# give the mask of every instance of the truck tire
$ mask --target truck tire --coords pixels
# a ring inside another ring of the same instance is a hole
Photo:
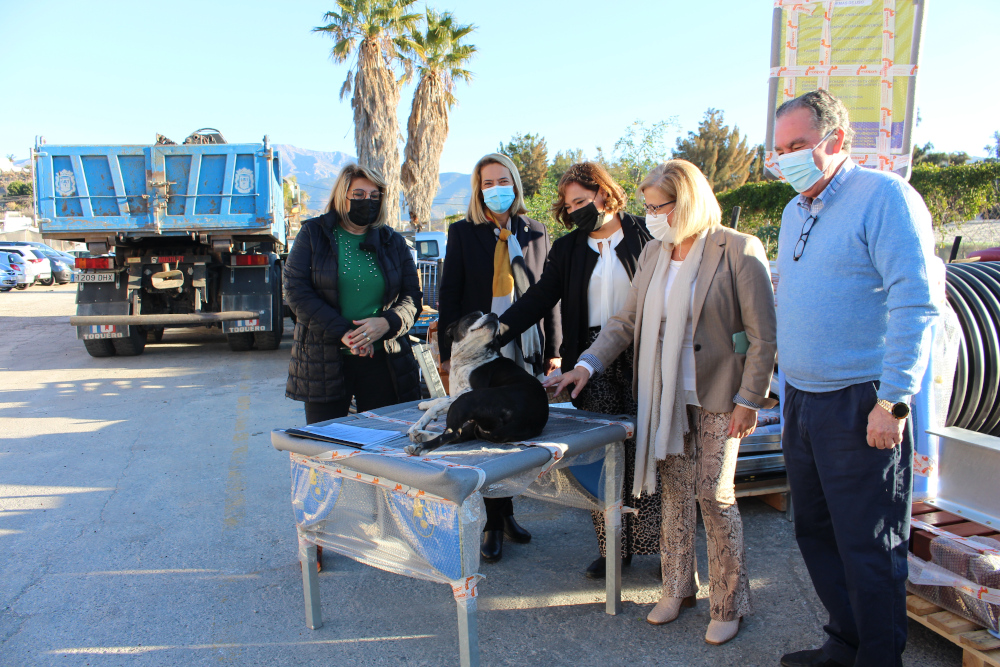
[[[239,332],[235,333],[230,333],[226,334],[229,346],[232,351],[242,352],[251,350],[253,346],[254,334],[251,332]]]
[[[272,272],[272,276],[277,275],[276,279],[272,284],[274,287],[272,291],[272,314],[271,331],[261,331],[253,333],[256,346],[258,350],[274,350],[279,348],[283,334],[284,328],[283,306],[280,299],[282,293],[281,276],[280,272]]]
[[[146,343],[159,343],[162,341],[164,333],[164,327],[151,327],[146,330]]]
[[[129,326],[129,333],[126,337],[112,339],[116,354],[123,356],[137,356],[142,354],[144,350],[146,342],[146,333],[135,326]]]
[[[92,340],[83,340],[84,344],[87,351],[90,356],[99,358],[104,357],[115,356],[115,347],[110,339],[94,339]]]

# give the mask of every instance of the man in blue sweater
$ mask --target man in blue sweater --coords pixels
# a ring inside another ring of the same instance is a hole
[[[913,449],[908,417],[910,397],[918,390],[931,348],[931,326],[938,313],[931,218],[919,194],[896,174],[860,168],[848,157],[852,133],[845,105],[822,89],[784,103],[776,112],[775,145],[780,170],[800,195],[785,206],[779,240],[777,310],[778,362],[785,375],[783,451],[793,500],[796,538],[818,595],[829,613],[828,638],[822,648],[784,655],[780,663],[787,667],[900,667],[907,634],[905,599]]]

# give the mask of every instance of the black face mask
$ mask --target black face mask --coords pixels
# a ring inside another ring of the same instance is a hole
[[[374,201],[370,199],[364,199],[362,200],[350,200],[349,218],[351,222],[359,226],[366,226],[370,225],[376,221],[380,213],[381,205],[381,201]]]
[[[598,230],[612,217],[606,213],[598,211],[593,201],[588,204],[574,211],[569,214],[577,228],[588,234]]]

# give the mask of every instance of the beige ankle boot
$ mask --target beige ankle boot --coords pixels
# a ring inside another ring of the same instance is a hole
[[[738,633],[741,619],[738,618],[732,621],[720,621],[713,619],[711,620],[706,633],[705,638],[706,643],[713,645],[720,645],[726,643],[735,637]]]
[[[647,622],[653,625],[662,625],[674,621],[679,615],[681,607],[691,608],[695,606],[696,600],[695,596],[691,596],[683,598],[667,596],[665,594],[647,616]]]

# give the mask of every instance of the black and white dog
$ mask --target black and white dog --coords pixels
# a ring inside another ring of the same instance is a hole
[[[419,455],[444,445],[476,438],[496,443],[516,442],[530,439],[540,434],[548,419],[548,396],[541,383],[519,365],[499,354],[498,317],[492,313],[474,312],[461,318],[446,330],[453,341],[450,380],[451,396],[420,403],[418,408],[427,411],[407,432],[413,444],[406,447],[406,453]],[[424,430],[427,425],[447,410],[446,431],[439,433]]]

